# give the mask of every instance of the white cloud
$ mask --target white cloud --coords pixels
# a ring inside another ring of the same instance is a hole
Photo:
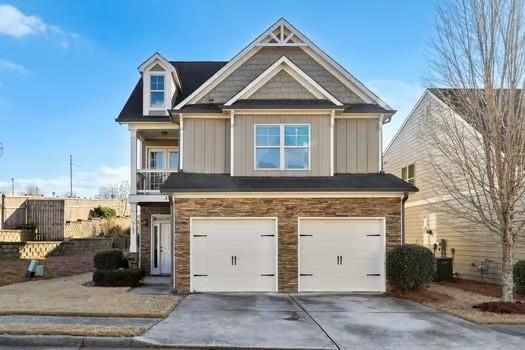
[[[407,116],[415,105],[425,89],[419,83],[396,80],[374,80],[366,83],[367,88],[368,87],[377,95],[394,109],[398,111],[393,117],[391,122],[385,125],[383,133],[383,146],[386,148],[397,131],[400,127]]]
[[[56,25],[47,24],[40,18],[36,16],[25,15],[18,9],[12,5],[4,4],[0,4],[0,35],[4,35],[19,38],[31,35],[41,35],[48,38],[54,39],[62,49],[68,49],[72,41],[80,38],[79,34],[66,32]]]
[[[125,166],[109,167],[111,166],[102,166],[97,171],[89,172],[73,172],[73,192],[82,197],[89,197],[97,195],[100,188],[124,181],[129,180],[129,167]],[[28,186],[32,186],[37,185],[42,192],[46,195],[51,195],[53,191],[57,195],[64,195],[69,193],[69,177],[67,176],[61,176],[46,178],[15,178],[15,190],[16,194],[20,194],[24,192]],[[3,191],[7,193],[11,192],[11,181],[0,181],[0,192]]]
[[[28,74],[29,70],[23,66],[19,64],[3,59],[0,58],[0,72],[8,72],[24,74]]]
[[[1,34],[18,38],[30,35],[44,34],[47,30],[47,25],[38,17],[25,15],[14,6],[6,4],[0,4],[0,34]]]

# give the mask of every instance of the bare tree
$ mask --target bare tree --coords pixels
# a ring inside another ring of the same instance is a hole
[[[26,186],[25,195],[28,196],[40,196],[43,194],[38,186],[39,185],[32,184],[34,185],[30,185]]]
[[[501,242],[502,256],[502,301],[513,301],[513,253],[517,237],[523,232],[525,224],[524,200],[525,184],[525,128],[523,96],[525,60],[525,36],[524,27],[525,0],[449,0],[438,9],[437,36],[434,46],[435,56],[432,63],[432,76],[429,80],[430,85],[447,87],[433,91],[454,110],[450,114],[428,112],[425,127],[436,150],[431,157],[436,179],[445,194],[444,207],[460,221],[485,228]]]

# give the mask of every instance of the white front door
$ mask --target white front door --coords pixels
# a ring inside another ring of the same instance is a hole
[[[155,275],[160,275],[171,274],[171,242],[170,238],[171,230],[169,221],[154,221],[153,223],[151,243],[152,250],[151,261],[151,273]]]
[[[340,291],[381,292],[385,291],[385,235],[383,218],[317,218],[313,219],[302,218],[299,222],[299,291]]]
[[[277,291],[276,250],[277,235],[276,230],[276,219],[270,218],[191,218],[191,291],[212,291],[216,292],[231,291]]]

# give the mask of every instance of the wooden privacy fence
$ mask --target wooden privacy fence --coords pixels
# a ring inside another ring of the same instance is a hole
[[[64,239],[64,229],[65,225],[64,214],[64,200],[28,199],[26,203],[27,207],[27,223],[35,226],[35,240],[43,241],[44,240],[52,241]]]

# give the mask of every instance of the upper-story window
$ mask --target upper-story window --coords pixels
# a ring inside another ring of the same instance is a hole
[[[310,167],[310,125],[306,124],[295,125],[287,124],[270,124],[266,125],[255,125],[255,166],[256,170],[308,170]]]
[[[401,178],[406,181],[412,184],[413,185],[415,185],[415,164],[413,163],[401,169]]]
[[[164,99],[165,93],[164,75],[151,75],[150,80],[150,101],[151,107],[165,107]]]

